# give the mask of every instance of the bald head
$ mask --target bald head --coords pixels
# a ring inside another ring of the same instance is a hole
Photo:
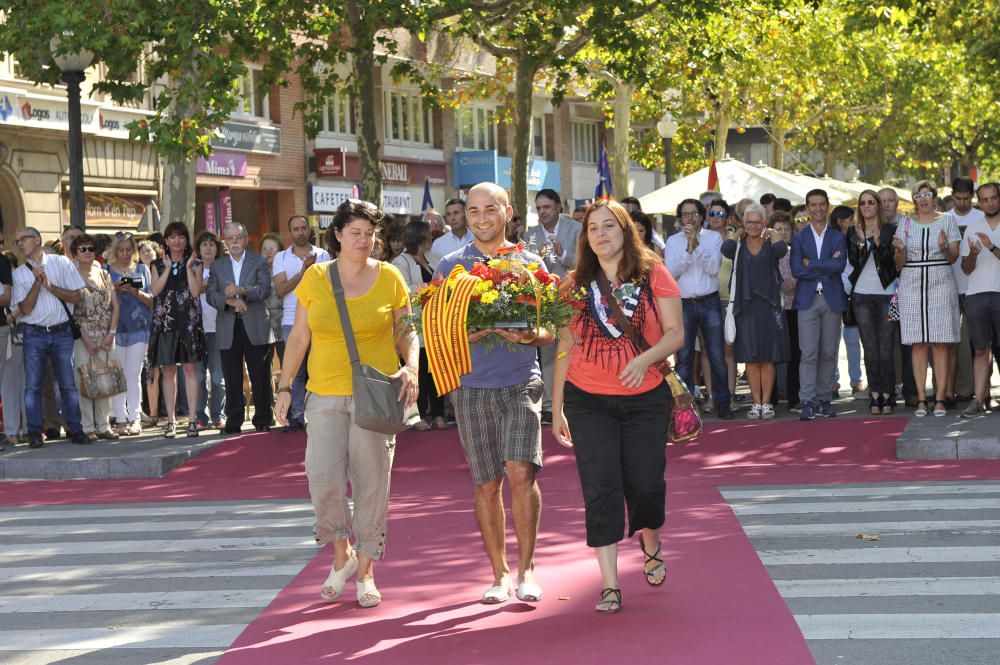
[[[494,183],[485,182],[476,185],[470,189],[466,203],[466,219],[480,249],[488,253],[492,253],[503,244],[505,237],[505,228],[512,215],[512,210],[506,190]]]
[[[469,190],[468,199],[472,199],[474,195],[481,196],[486,196],[490,198],[499,205],[505,206],[509,206],[509,197],[507,191],[496,183],[488,182],[483,182],[474,186]]]

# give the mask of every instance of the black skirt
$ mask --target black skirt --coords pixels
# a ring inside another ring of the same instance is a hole
[[[790,360],[790,348],[786,317],[780,305],[776,306],[756,295],[735,315],[737,332],[735,343],[735,361],[744,363],[786,362]]]

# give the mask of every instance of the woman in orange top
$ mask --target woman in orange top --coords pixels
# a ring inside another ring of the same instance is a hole
[[[644,575],[651,586],[662,585],[665,575],[658,532],[665,519],[665,452],[670,416],[670,392],[655,364],[682,348],[684,333],[679,289],[668,271],[642,240],[626,209],[614,201],[600,201],[589,207],[582,223],[584,231],[577,249],[577,267],[566,288],[585,290],[583,306],[559,339],[552,394],[553,434],[562,445],[574,448],[585,501],[587,545],[595,549],[604,584],[595,610],[611,614],[622,607],[617,572],[617,550],[628,511],[628,536],[640,531],[639,542],[645,556]],[[619,325],[599,290],[598,280],[606,275],[614,298],[633,328],[647,340],[651,348],[644,353]]]

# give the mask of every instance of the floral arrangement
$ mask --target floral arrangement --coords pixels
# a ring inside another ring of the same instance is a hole
[[[568,324],[575,311],[584,305],[579,293],[562,293],[558,276],[548,273],[538,262],[529,262],[525,256],[523,243],[499,248],[497,256],[484,263],[476,262],[468,274],[479,279],[473,288],[466,317],[466,329],[471,330],[490,328],[533,328],[537,325],[555,334]],[[435,280],[412,297],[413,321],[419,327],[423,307],[442,285],[440,280]]]

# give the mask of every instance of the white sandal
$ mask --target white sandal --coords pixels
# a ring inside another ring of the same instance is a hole
[[[358,567],[358,559],[355,551],[351,556],[343,567],[339,571],[333,566],[321,590],[321,596],[324,601],[329,602],[333,602],[342,595],[347,581],[350,577],[356,574]],[[332,589],[332,593],[327,592],[327,588]],[[358,582],[360,596],[360,588],[362,583]]]
[[[376,587],[374,580],[367,582],[357,580],[357,597],[359,605],[364,608],[370,608],[378,606],[382,600],[382,595]]]
[[[492,586],[484,592],[481,602],[489,605],[503,603],[510,599],[511,591],[511,578],[506,574],[502,579],[499,585]]]

